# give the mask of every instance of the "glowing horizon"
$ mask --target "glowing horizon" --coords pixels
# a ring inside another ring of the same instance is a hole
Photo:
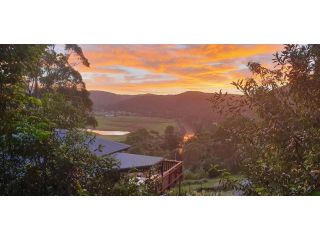
[[[227,44],[211,45],[151,45],[147,44],[143,45],[109,45],[81,45],[84,53],[91,65],[89,69],[83,66],[76,66],[82,75],[88,90],[95,90],[106,91],[121,94],[143,94],[147,93],[158,94],[175,94],[190,91],[215,92],[220,90],[232,93],[236,93],[236,89],[229,83],[248,76],[247,62],[252,61],[256,61],[268,66],[272,66],[272,54],[282,49],[282,45],[231,45]]]

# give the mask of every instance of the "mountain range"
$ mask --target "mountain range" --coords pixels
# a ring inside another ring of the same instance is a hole
[[[209,100],[213,95],[212,93],[207,93],[196,91],[190,91],[173,95],[158,95],[152,94],[130,95],[124,95],[101,91],[90,91],[90,97],[93,102],[93,110],[97,112],[108,112],[112,111],[117,112],[126,112],[144,116],[162,117],[167,118],[172,118],[190,123],[201,122],[207,121],[208,122],[218,122],[226,118],[227,114],[219,114],[212,109],[215,107]],[[236,95],[230,94],[227,99],[230,103],[242,97],[241,95]]]

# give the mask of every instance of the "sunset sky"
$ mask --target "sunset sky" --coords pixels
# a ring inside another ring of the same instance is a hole
[[[87,89],[92,90],[100,90],[123,94],[141,94],[145,93],[164,94],[173,94],[188,91],[194,91],[213,92],[221,90],[231,92],[235,92],[234,86],[230,85],[231,82],[248,75],[247,63],[250,61],[256,61],[268,66],[272,67],[272,54],[281,49],[283,45],[81,45],[85,55],[91,64],[90,68],[78,65],[78,69],[81,73],[86,83]]]

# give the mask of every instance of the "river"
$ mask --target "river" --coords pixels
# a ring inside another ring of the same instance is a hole
[[[120,136],[125,135],[131,133],[127,131],[109,131],[99,130],[91,129],[87,129],[87,131],[99,134],[99,135],[110,136]]]

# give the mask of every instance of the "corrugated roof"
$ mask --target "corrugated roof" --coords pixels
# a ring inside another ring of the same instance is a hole
[[[93,152],[100,157],[106,155],[112,154],[113,157],[119,161],[120,169],[125,169],[136,168],[147,167],[152,166],[162,161],[163,159],[162,157],[148,156],[135,154],[123,153],[119,152],[128,149],[130,145],[125,144],[104,139],[100,137],[96,137],[93,140],[88,138],[87,142],[92,141],[88,148]],[[63,129],[59,129],[55,131],[59,137],[64,138],[68,131]],[[103,146],[100,149],[99,146]]]
[[[120,165],[120,169],[125,169],[136,168],[147,167],[152,166],[162,161],[164,159],[161,157],[149,156],[133,154],[125,153],[119,153],[121,152],[112,154],[113,157],[118,160]]]
[[[97,137],[94,139],[94,143],[89,146],[90,150],[95,152],[96,155],[100,157],[101,156],[110,154],[128,149],[131,146],[129,145],[117,142],[110,141],[99,137]],[[97,150],[99,146],[99,145],[103,146],[101,150],[99,151]]]
[[[90,146],[89,144],[89,149],[97,155],[97,156],[101,157],[101,156],[110,154],[128,149],[131,146],[129,145],[104,139],[100,137],[96,136],[91,142]],[[67,130],[61,129],[57,130],[56,131],[57,135],[62,138],[67,134]],[[92,139],[88,139],[87,142],[88,142]],[[102,146],[100,149],[99,146]]]

